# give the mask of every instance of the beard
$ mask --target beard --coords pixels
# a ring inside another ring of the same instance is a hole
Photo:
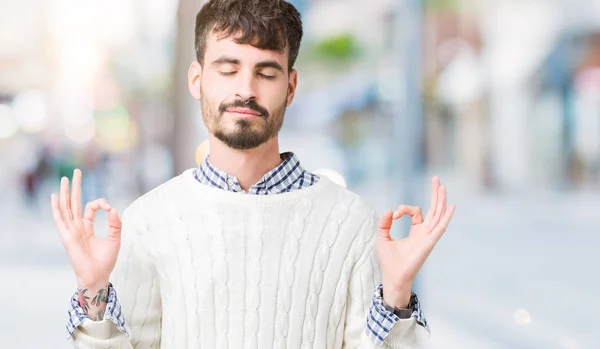
[[[222,102],[216,110],[211,109],[209,104],[200,90],[202,112],[204,122],[208,129],[213,135],[227,146],[233,149],[240,150],[248,150],[256,148],[275,137],[279,132],[282,126],[287,104],[287,95],[281,106],[271,113],[265,108],[261,106],[253,99],[247,101],[237,100],[228,103]],[[227,109],[238,107],[247,108],[261,114],[259,117],[251,120],[238,119],[232,121],[233,125],[224,118],[224,114]]]

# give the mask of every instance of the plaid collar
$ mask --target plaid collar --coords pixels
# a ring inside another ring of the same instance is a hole
[[[265,195],[278,194],[300,189],[310,186],[317,182],[318,178],[317,176],[306,171],[302,168],[298,159],[293,152],[281,153],[282,163],[267,173],[255,184],[248,190],[248,194],[261,195]],[[245,193],[239,183],[238,179],[221,170],[218,169],[211,164],[208,155],[194,173],[196,179],[203,184],[229,191]]]

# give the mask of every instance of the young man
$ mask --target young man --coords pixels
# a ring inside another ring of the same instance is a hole
[[[294,153],[279,154],[278,137],[286,108],[294,99],[298,73],[292,68],[298,53],[302,34],[300,15],[292,5],[282,0],[213,0],[204,5],[196,17],[196,60],[189,68],[189,90],[201,103],[203,119],[209,131],[210,156],[197,168],[188,170],[137,199],[125,212],[122,223],[116,211],[103,198],[89,203],[81,210],[81,171],[75,170],[71,191],[67,177],[61,180],[60,198],[52,194],[53,215],[59,232],[76,274],[79,289],[72,299],[68,328],[76,348],[397,348],[417,348],[416,326],[427,326],[412,288],[416,275],[450,221],[455,206],[446,207],[446,191],[437,177],[433,179],[431,208],[424,219],[418,207],[400,206],[395,212],[387,211],[378,221],[372,208],[356,195],[326,179],[304,171]],[[389,236],[392,220],[408,214],[413,224],[407,238],[395,241]],[[95,212],[101,208],[109,212],[109,238],[99,239],[92,233]]]

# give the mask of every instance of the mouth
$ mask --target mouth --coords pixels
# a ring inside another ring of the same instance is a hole
[[[263,115],[261,113],[251,109],[247,108],[230,108],[226,110],[226,112],[234,115],[239,118],[248,119],[260,117]]]

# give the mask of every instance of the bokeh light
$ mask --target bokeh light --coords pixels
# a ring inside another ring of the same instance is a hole
[[[209,145],[208,140],[204,140],[206,141],[201,142],[197,148],[196,151],[195,155],[196,165],[200,165],[209,154]]]
[[[347,183],[343,175],[336,171],[331,169],[319,169],[312,172],[318,175],[326,177],[338,185],[343,187],[347,187]]]
[[[46,99],[43,93],[39,91],[28,91],[17,95],[13,101],[13,107],[14,113],[20,128],[22,131],[30,133],[38,133],[44,130],[47,120],[47,110]]]
[[[525,309],[519,309],[515,312],[514,316],[515,320],[518,325],[525,325],[530,324],[532,320],[531,317],[530,313]]]

